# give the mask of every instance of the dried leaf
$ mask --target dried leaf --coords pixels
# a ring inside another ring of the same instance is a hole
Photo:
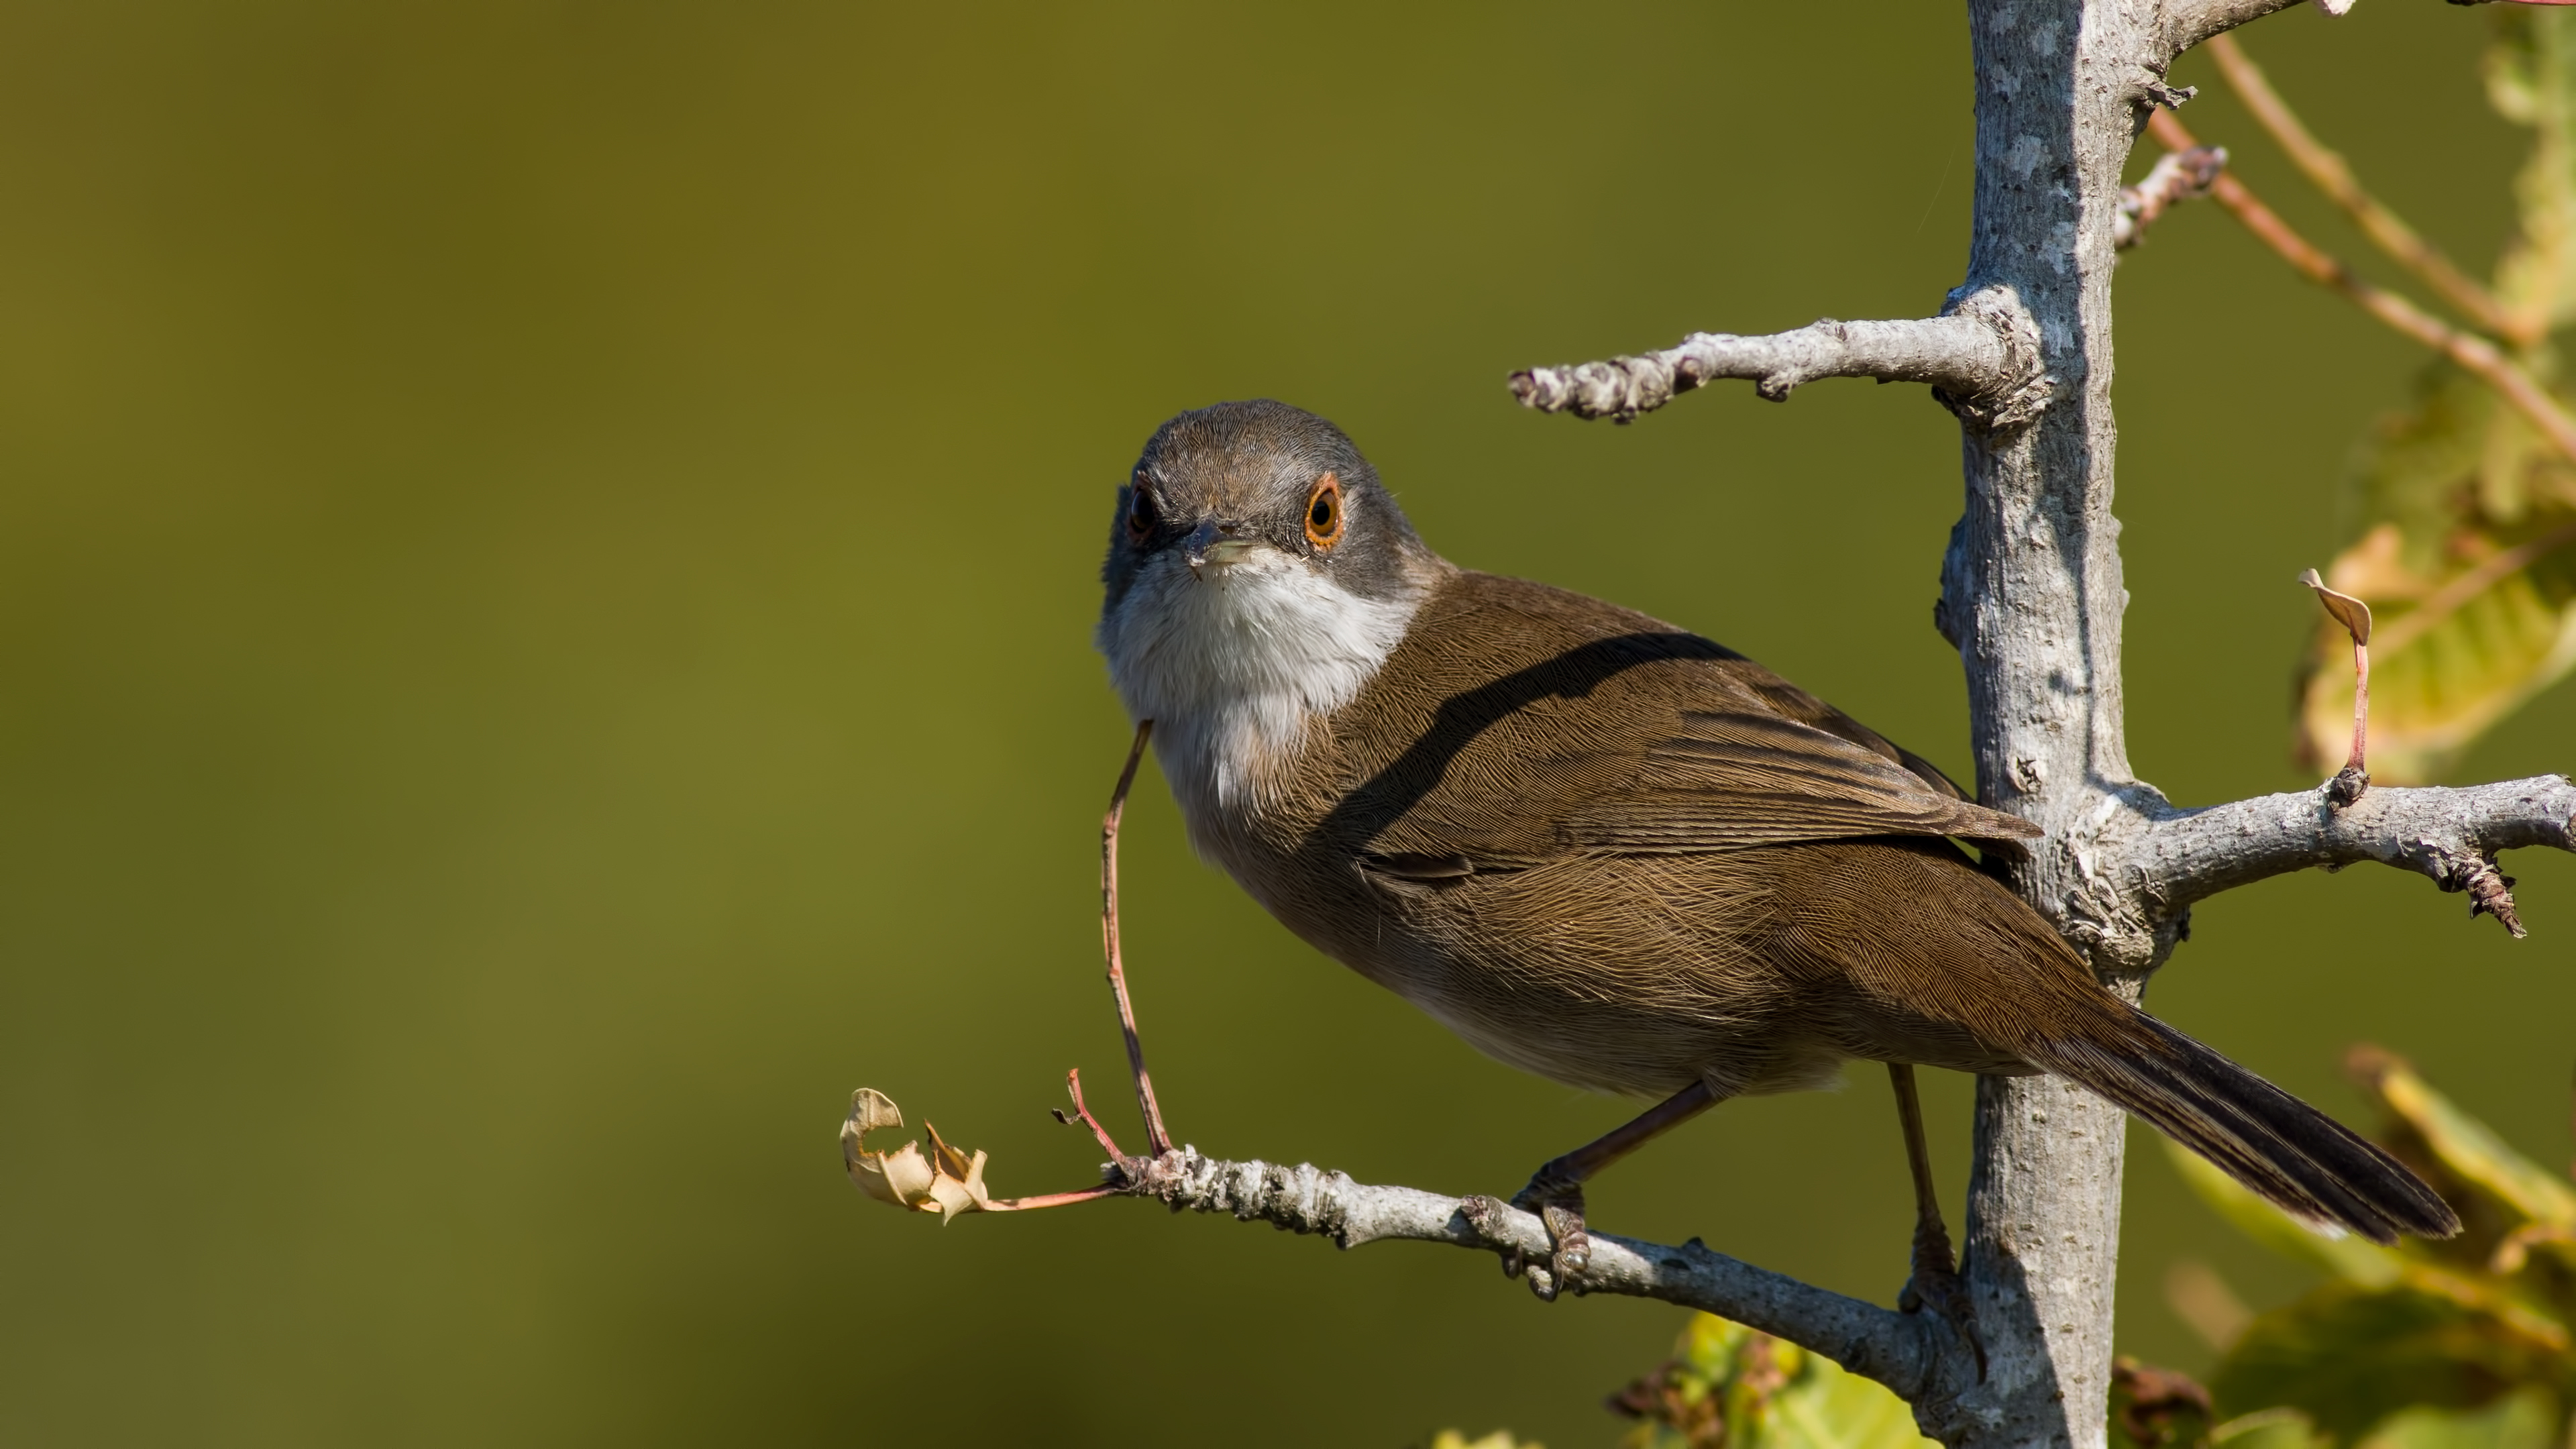
[[[2369,608],[2361,599],[2330,589],[2313,568],[2301,573],[2299,581],[2314,591],[2328,614],[2344,627],[2355,643],[2365,645],[2369,643],[2372,622]]]
[[[2533,1386],[2508,1395],[2482,1410],[2447,1410],[2421,1406],[2400,1411],[2382,1422],[2359,1449],[2549,1449],[2557,1442],[2555,1401],[2546,1389]]]
[[[934,1127],[925,1124],[932,1151],[926,1156],[917,1142],[908,1142],[891,1153],[871,1151],[863,1143],[867,1132],[904,1125],[899,1109],[890,1099],[872,1088],[855,1091],[841,1134],[846,1169],[855,1186],[873,1198],[910,1210],[940,1213],[944,1224],[962,1213],[991,1210],[992,1206],[982,1178],[988,1155],[980,1150],[968,1157],[942,1140]]]
[[[2178,1371],[2148,1365],[2126,1354],[2114,1358],[2110,1405],[2110,1442],[2114,1449],[2200,1449],[2211,1441],[2212,1403],[2208,1389]]]

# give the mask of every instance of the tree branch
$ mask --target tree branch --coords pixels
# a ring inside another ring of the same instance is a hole
[[[2561,775],[2459,788],[2373,788],[2356,803],[2337,809],[2318,791],[2280,794],[2197,809],[2161,812],[2098,866],[2114,867],[2113,879],[2169,914],[2216,893],[2296,870],[2374,861],[2427,875],[2446,891],[2468,891],[2474,914],[2494,914],[2516,938],[2525,934],[2495,857],[2499,851],[2535,845],[2576,851],[2576,785]]]
[[[2213,37],[2293,5],[2300,0],[2166,0],[2160,8],[2162,42],[2167,55],[2176,56]],[[2328,14],[2340,14],[2349,6],[2325,5]]]
[[[1509,385],[1524,407],[1626,422],[1708,382],[1729,378],[1752,380],[1760,397],[1781,402],[1798,385],[1823,377],[1852,376],[1932,384],[1956,405],[1975,413],[1990,427],[2007,426],[2034,417],[2047,398],[2032,328],[2009,288],[1986,288],[1932,318],[1846,322],[1826,318],[1802,329],[1764,336],[1694,333],[1673,349],[1565,367],[1534,368],[1513,374]]]
[[[2114,219],[2113,242],[2116,249],[2126,250],[2139,244],[2150,226],[2174,203],[2206,195],[2221,176],[2229,158],[2225,148],[2207,146],[2166,152],[2137,184],[2122,189],[2118,211]]]
[[[1588,1266],[1576,1291],[1653,1299],[1710,1312],[1802,1345],[1920,1405],[1949,1399],[1975,1379],[1974,1359],[1938,1314],[1901,1314],[1743,1263],[1692,1241],[1680,1246],[1661,1245],[1594,1231]],[[1535,1265],[1547,1263],[1553,1247],[1540,1217],[1488,1196],[1450,1197],[1408,1187],[1363,1184],[1313,1166],[1210,1159],[1187,1147],[1157,1158],[1123,1157],[1105,1167],[1117,1194],[1161,1201],[1175,1212],[1225,1213],[1290,1231],[1323,1236],[1345,1249],[1383,1240],[1411,1240],[1521,1256]],[[1548,1270],[1530,1266],[1534,1279]]]

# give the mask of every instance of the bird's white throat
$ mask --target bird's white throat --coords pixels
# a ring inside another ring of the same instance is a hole
[[[1310,727],[1354,698],[1400,642],[1419,604],[1418,590],[1388,601],[1360,597],[1287,553],[1262,546],[1236,562],[1196,575],[1176,553],[1165,553],[1142,571],[1099,629],[1097,642],[1131,716],[1155,721],[1157,754],[1197,836],[1209,809],[1260,808],[1267,786]]]

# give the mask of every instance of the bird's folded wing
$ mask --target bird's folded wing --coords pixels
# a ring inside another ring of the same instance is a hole
[[[1565,843],[1579,848],[1644,853],[1702,852],[1782,843],[1884,835],[1952,836],[1988,843],[2014,844],[2043,833],[2026,821],[1960,799],[1914,770],[1843,735],[1765,710],[1684,713],[1677,734],[1650,747],[1623,785],[1571,806],[1559,824]]]

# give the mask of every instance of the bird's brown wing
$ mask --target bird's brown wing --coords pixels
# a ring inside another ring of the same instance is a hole
[[[1955,837],[2012,848],[2041,832],[2024,821],[1971,803],[1936,769],[1740,655],[1654,620],[1560,589],[1468,573],[1446,584],[1335,733],[1377,746],[1375,759],[1351,759],[1357,782],[1332,811],[1327,832],[1405,875],[1534,864],[1575,852],[1674,854],[1873,836]]]
[[[1775,712],[1740,709],[1680,709],[1674,733],[1645,747],[1626,787],[1575,806],[1562,823],[1565,840],[1578,847],[1633,852],[1685,852],[1882,835],[1953,836],[1988,842],[2017,842],[2042,833],[2026,821],[1961,800],[1952,790],[1937,789],[1920,774],[1843,736]]]

